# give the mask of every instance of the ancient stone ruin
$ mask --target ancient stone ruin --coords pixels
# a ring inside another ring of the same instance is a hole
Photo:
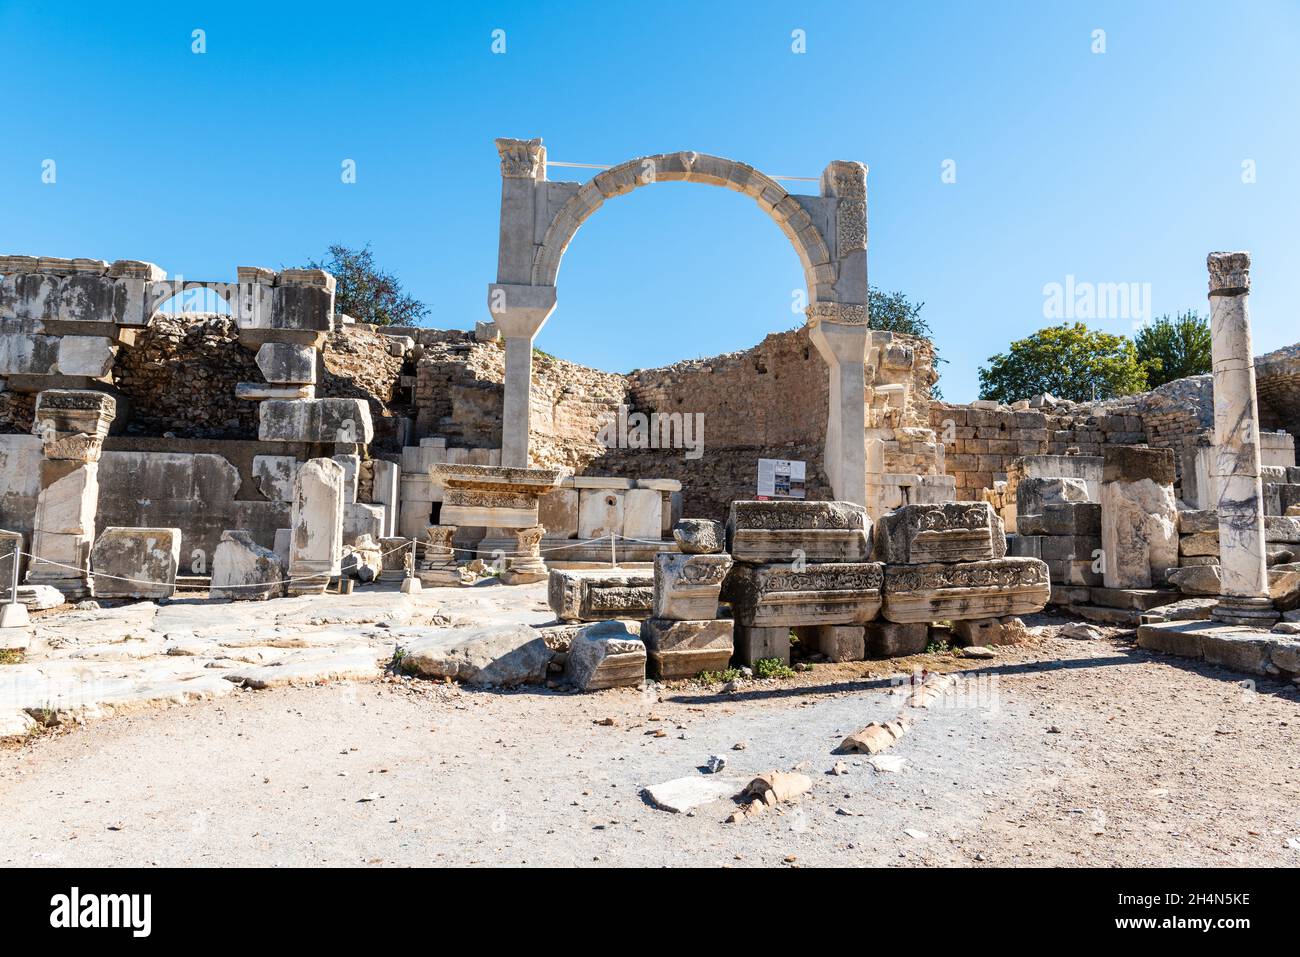
[[[1300,473],[1295,458],[1300,359],[1296,346],[1256,360],[1250,345],[1248,254],[1215,252],[1209,259],[1215,371],[1136,396],[1085,405],[1032,396],[1012,405],[936,401],[933,347],[925,340],[868,327],[865,165],[835,160],[824,168],[816,195],[794,195],[751,166],[700,153],[667,153],[630,160],[582,183],[550,181],[541,140],[497,140],[502,180],[498,272],[488,289],[488,319],[471,332],[361,325],[335,309],[335,278],[322,270],[237,267],[233,283],[172,279],[152,262],[0,256],[0,569],[12,605],[37,610],[86,599],[264,601],[364,588],[391,594],[487,585],[543,590],[555,620],[543,636],[522,626],[413,639],[407,660],[424,673],[504,684],[562,674],[586,690],[792,660],[792,647],[833,662],[915,655],[937,641],[978,647],[1022,640],[1024,616],[1050,607],[1095,621],[1138,627],[1139,644],[1271,675],[1300,673],[1294,638],[1300,595]],[[616,376],[535,353],[533,339],[556,309],[559,263],[580,225],[610,199],[662,180],[718,185],[750,197],[775,221],[803,263],[809,304],[804,329],[772,335],[744,352]],[[806,463],[801,499],[758,498],[759,459]],[[224,313],[159,313],[163,302],[200,290],[222,300]]]

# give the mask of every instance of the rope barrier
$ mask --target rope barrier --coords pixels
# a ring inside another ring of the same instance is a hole
[[[665,545],[664,540],[649,540],[629,537],[612,532],[607,536],[569,543],[531,552],[493,550],[491,557],[512,558],[528,558],[604,542],[609,540],[613,549],[615,541],[657,545]],[[9,554],[27,557],[31,562],[65,569],[97,578],[156,587],[160,582],[98,572],[40,557],[16,548]],[[418,539],[412,538],[395,547],[381,551],[381,557],[412,548],[418,544]],[[318,581],[325,576],[319,574],[282,579],[279,584],[289,584],[308,581]],[[220,585],[223,590],[251,588],[263,589],[272,583]],[[178,590],[209,591],[212,586],[177,583],[173,586]],[[465,553],[476,556],[479,549],[472,549],[452,547],[450,551]],[[16,602],[16,594],[10,599]]]

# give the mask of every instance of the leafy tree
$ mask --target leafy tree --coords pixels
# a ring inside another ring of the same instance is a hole
[[[988,367],[978,369],[982,398],[1008,403],[1046,392],[1060,398],[1078,401],[1109,398],[1143,391],[1147,386],[1147,369],[1139,358],[1134,343],[1126,337],[1090,329],[1081,322],[1042,329],[1027,338],[1013,342],[1007,352],[990,357]]]
[[[927,321],[919,316],[925,302],[915,303],[910,302],[904,293],[897,291],[887,293],[875,287],[870,287],[868,295],[869,309],[869,328],[904,333],[929,339],[933,338],[931,329]]]
[[[402,291],[400,282],[393,276],[380,270],[376,265],[369,243],[358,250],[339,244],[329,246],[324,262],[311,261],[310,268],[326,269],[336,277],[336,309],[360,322],[378,325],[417,325],[429,312],[429,308],[423,303]]]
[[[939,356],[938,349],[934,347],[932,331],[927,321],[919,316],[925,302],[912,303],[902,291],[885,292],[875,287],[869,287],[868,297],[869,311],[868,326],[873,329],[904,333],[924,338],[930,341],[934,351],[934,363],[936,367],[945,360]],[[932,398],[942,399],[942,391],[936,383],[931,389]]]
[[[1181,312],[1173,319],[1167,314],[1138,331],[1135,342],[1139,360],[1147,364],[1149,388],[1177,379],[1210,372],[1212,367],[1210,326],[1208,320],[1194,311]]]

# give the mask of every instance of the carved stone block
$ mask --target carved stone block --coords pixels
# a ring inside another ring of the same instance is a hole
[[[1003,558],[995,560],[951,564],[887,565],[884,570],[883,613],[888,620],[899,623],[912,623],[1011,616],[1036,612],[1045,607],[1050,597],[1048,566],[1042,561],[1030,558]]]
[[[882,566],[878,563],[826,563],[799,567],[780,564],[734,566],[723,583],[721,599],[731,604],[735,620],[741,624],[760,627],[773,626],[789,627],[808,625],[864,623],[875,617],[881,605]]]
[[[728,549],[736,561],[758,563],[786,561],[801,557],[806,562],[862,562],[870,555],[870,521],[863,507],[845,502],[819,501],[734,501],[731,505],[727,526]]]

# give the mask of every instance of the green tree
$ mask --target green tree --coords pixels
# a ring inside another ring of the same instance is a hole
[[[925,302],[913,303],[900,291],[885,292],[875,287],[869,287],[868,299],[869,309],[868,326],[873,329],[903,333],[924,338],[930,341],[934,352],[934,363],[936,367],[945,360],[940,357],[938,350],[934,345],[932,331],[928,323],[920,314]],[[931,389],[932,398],[942,399],[942,392],[937,383]]]
[[[1138,359],[1148,365],[1148,386],[1152,388],[1173,380],[1210,372],[1212,367],[1210,326],[1208,320],[1194,311],[1180,312],[1174,319],[1167,314],[1138,331],[1135,341]]]
[[[324,262],[312,261],[308,266],[327,270],[336,277],[336,310],[364,323],[379,325],[417,325],[430,311],[425,304],[403,292],[400,281],[377,267],[369,243],[358,250],[339,244],[329,246]]]
[[[886,292],[871,286],[868,293],[869,309],[869,328],[904,333],[929,339],[933,338],[931,329],[927,321],[919,316],[925,302],[913,303],[900,291]]]
[[[1077,322],[1042,329],[1027,338],[1013,342],[1008,351],[990,357],[987,368],[979,368],[981,398],[1008,403],[1046,392],[1060,398],[1078,401],[1109,398],[1143,391],[1147,386],[1147,370],[1139,358],[1134,343],[1126,337],[1090,329]]]

